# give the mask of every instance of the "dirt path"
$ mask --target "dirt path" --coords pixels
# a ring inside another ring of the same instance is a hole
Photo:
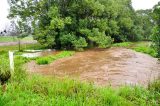
[[[46,75],[49,75],[62,77],[67,76],[85,81],[92,82],[98,85],[106,85],[117,86],[125,84],[133,84],[133,85],[137,84],[145,86],[147,86],[148,82],[156,77],[157,77],[160,72],[160,64],[159,64],[157,59],[153,58],[148,55],[142,54],[143,53],[138,53],[132,50],[123,48],[110,48],[112,49],[96,50],[91,50],[83,52],[79,52],[77,53],[73,56],[68,58],[62,59],[56,61],[51,64],[43,66],[39,66],[33,61],[29,63],[28,62],[27,68],[28,66],[28,71],[32,72],[39,73]]]
[[[17,42],[0,42],[0,46],[10,46],[13,45],[11,46],[16,45],[19,43]],[[33,44],[37,43],[37,41],[33,41],[35,40],[31,41],[21,41],[21,44]]]

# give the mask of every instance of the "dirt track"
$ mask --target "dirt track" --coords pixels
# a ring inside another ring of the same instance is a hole
[[[56,61],[51,64],[42,66],[36,65],[37,64],[33,61],[27,64],[27,67],[28,71],[41,74],[55,76],[61,77],[68,76],[71,78],[79,79],[83,81],[92,82],[98,85],[106,85],[117,86],[127,84],[137,85],[137,84],[145,86],[147,86],[148,82],[153,79],[157,77],[160,72],[160,65],[158,60],[148,55],[141,53],[136,52],[132,50],[123,48],[110,48],[112,49],[96,50],[90,50],[83,52],[79,52],[74,55],[74,56],[62,59]]]

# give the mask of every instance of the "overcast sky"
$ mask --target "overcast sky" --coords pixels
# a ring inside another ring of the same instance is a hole
[[[0,0],[0,30],[4,29],[9,23],[9,20],[6,18],[8,14],[9,4],[8,6],[7,0]],[[158,3],[158,1],[160,1],[160,0],[136,0],[132,0],[132,4],[135,10],[142,9],[149,9],[153,7],[154,5]]]

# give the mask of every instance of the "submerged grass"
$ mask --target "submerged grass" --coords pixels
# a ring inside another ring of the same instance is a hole
[[[71,56],[76,52],[73,51],[63,51],[58,54],[51,56],[53,55],[42,57],[40,57],[36,59],[36,63],[40,65],[48,64],[58,59]]]

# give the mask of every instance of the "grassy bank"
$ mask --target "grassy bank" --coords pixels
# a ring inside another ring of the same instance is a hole
[[[23,64],[29,61],[29,59],[17,56],[16,58],[15,56],[15,71],[14,75],[6,84],[6,88],[4,91],[4,86],[0,85],[0,106],[22,106],[26,105],[35,106],[48,106],[52,105],[59,106],[159,106],[160,104],[160,81],[158,80],[151,84],[150,84],[148,88],[145,88],[137,86],[135,87],[131,86],[125,87],[121,87],[116,89],[109,87],[99,87],[94,85],[90,83],[87,83],[81,82],[77,80],[72,80],[69,78],[65,78],[61,79],[53,77],[50,77],[38,75],[28,75],[24,69],[23,68]],[[64,51],[66,52],[61,52],[61,54],[57,54],[54,58],[54,56],[50,57],[48,56],[40,58],[36,61],[41,61],[41,58],[43,61],[43,58],[47,58],[47,62],[49,57],[54,59],[49,61],[53,61],[57,58],[61,58],[72,55],[75,52],[68,52]],[[8,56],[7,52],[1,51],[1,55],[4,59],[3,61],[8,58]],[[125,44],[117,44],[121,46],[118,47],[126,47],[133,46],[129,43]],[[28,47],[28,49],[34,48],[33,47],[33,45]],[[0,65],[4,63],[2,61]],[[39,47],[38,45],[37,48]]]
[[[72,80],[69,78],[65,78],[61,79],[54,77],[50,77],[38,75],[28,75],[23,68],[23,64],[27,62],[28,60],[19,56],[15,58],[15,71],[14,75],[6,84],[6,88],[4,91],[4,87],[0,85],[0,106],[21,106],[25,105],[36,106],[48,106],[52,105],[61,106],[159,106],[160,104],[160,81],[157,81],[149,86],[149,88],[145,88],[137,86],[136,87],[130,86],[122,87],[115,89],[114,89],[110,87],[102,87],[94,86],[93,84],[89,83],[84,83],[77,80]],[[6,52],[5,54],[4,52],[2,57],[7,58]]]
[[[38,43],[36,44],[25,44],[21,45],[21,50],[29,50],[27,49],[32,50],[32,49],[35,50],[44,49],[46,48],[42,45]],[[14,50],[18,50],[18,45],[13,45],[15,46],[0,46],[0,51],[5,51]]]
[[[160,94],[159,90],[155,90],[154,86],[153,86],[151,91],[151,89],[146,89],[139,87],[122,87],[118,89],[114,89],[110,87],[97,87],[87,83],[82,83],[78,81],[72,80],[68,78],[60,79],[56,78],[52,78],[41,76],[36,75],[34,76],[29,76],[19,80],[15,81],[11,81],[6,85],[8,89],[4,92],[0,91],[0,105],[3,106],[22,106],[28,104],[26,105],[35,106],[48,106],[52,105],[61,106],[159,106],[160,104]],[[1,89],[3,88],[1,86],[0,88]]]
[[[7,36],[0,36],[0,42],[14,42],[18,41],[18,38],[17,37]],[[27,36],[29,37],[26,37],[20,40],[25,41],[32,41],[33,39],[33,37],[31,36]]]
[[[40,57],[28,59],[26,60],[35,60],[37,64],[41,65],[48,64],[58,59],[67,57],[71,56],[76,52],[72,51],[62,51],[57,54],[55,55],[52,55]],[[45,49],[45,47],[37,43],[38,44],[31,44],[21,45],[21,49],[22,51],[25,50],[38,50]],[[14,46],[0,46],[0,55],[3,55],[4,54],[8,56],[8,54],[7,54],[9,50],[18,50],[18,46],[16,45]],[[24,52],[17,52],[14,54],[21,54]]]
[[[153,57],[157,57],[157,53],[155,49],[152,47],[151,42],[122,42],[124,43],[119,43],[113,44],[113,47],[123,47],[128,48],[134,50],[138,52],[140,52],[151,55]]]

